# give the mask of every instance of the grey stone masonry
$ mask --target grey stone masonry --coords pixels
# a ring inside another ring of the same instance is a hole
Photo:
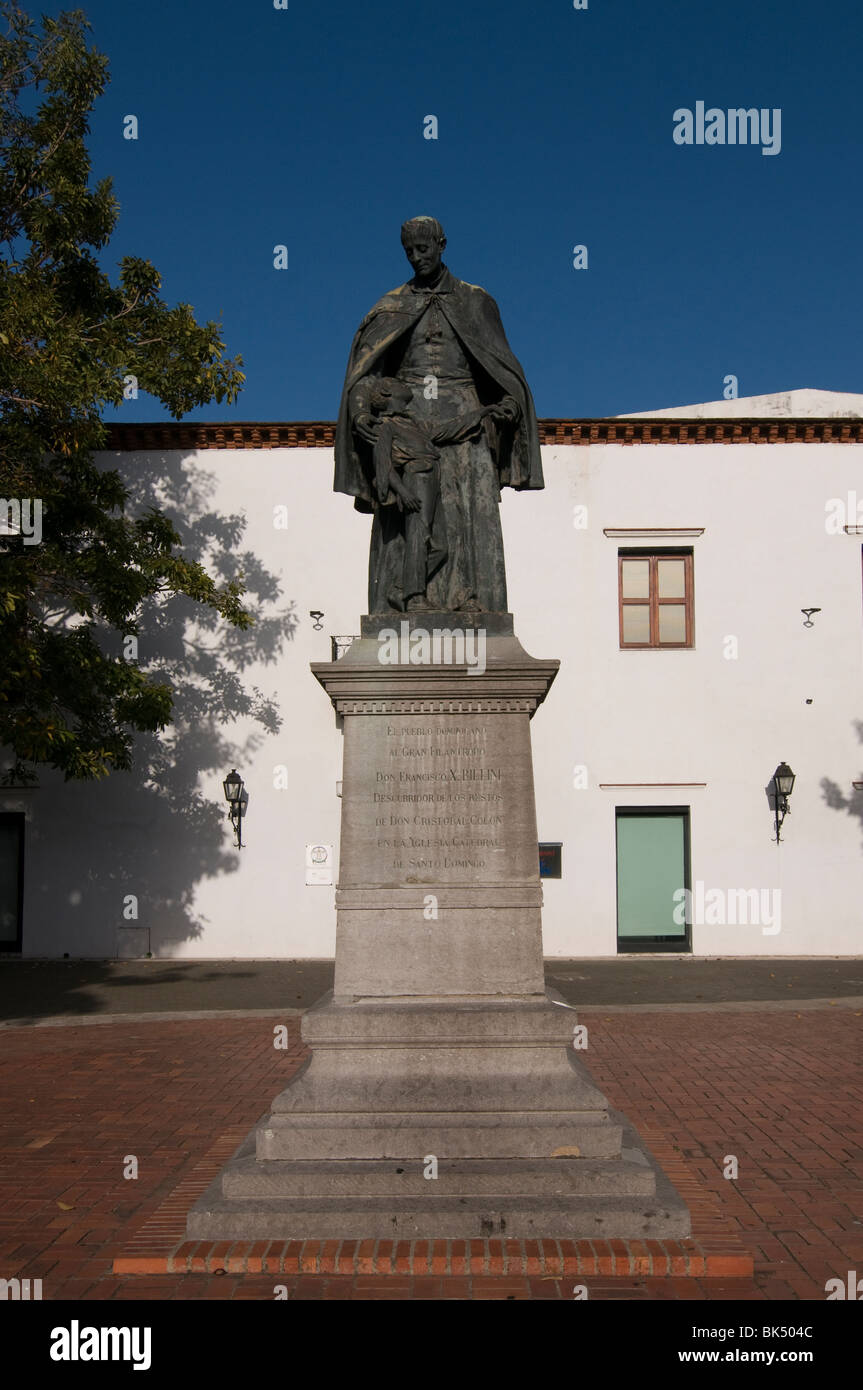
[[[520,647],[509,614],[414,614],[363,618],[360,636],[339,661],[311,667],[344,724],[344,756],[334,991],[303,1016],[302,1035],[311,1056],[188,1216],[188,1236],[213,1239],[425,1237],[680,1238],[690,1234],[689,1213],[650,1155],[596,1087],[574,1045],[576,1011],[545,991],[530,719],[547,694],[560,663],[533,659]]]

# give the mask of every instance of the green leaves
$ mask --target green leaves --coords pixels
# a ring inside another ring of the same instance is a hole
[[[34,22],[15,4],[0,0],[0,497],[38,499],[43,509],[41,543],[25,546],[21,537],[0,534],[0,741],[14,752],[13,778],[32,777],[32,765],[49,764],[69,778],[97,778],[130,765],[134,733],[163,729],[171,718],[172,690],[113,653],[123,636],[136,633],[143,605],[182,594],[241,630],[251,625],[239,579],[220,588],[199,564],[182,554],[181,538],[169,519],[154,509],[134,518],[126,514],[128,492],[117,471],[96,467],[91,454],[105,445],[104,408],[123,400],[124,379],[130,374],[178,418],[194,406],[236,399],[244,381],[240,357],[228,360],[218,323],[198,324],[190,304],[169,305],[159,297],[161,278],[149,259],[123,256],[116,281],[102,270],[94,254],[108,243],[120,212],[108,177],[91,186],[87,138],[91,108],[108,83],[107,59],[87,44],[87,21],[80,10]]]

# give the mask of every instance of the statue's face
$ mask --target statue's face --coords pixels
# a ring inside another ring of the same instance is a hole
[[[416,275],[421,279],[433,276],[440,266],[442,254],[445,242],[436,240],[429,232],[419,230],[409,232],[407,237],[403,242],[405,253]]]

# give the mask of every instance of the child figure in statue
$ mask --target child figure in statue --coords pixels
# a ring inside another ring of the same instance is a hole
[[[426,585],[447,558],[447,542],[440,488],[440,455],[436,445],[460,442],[478,433],[486,415],[497,418],[501,407],[494,405],[481,408],[445,422],[430,434],[407,413],[413,393],[409,385],[395,378],[376,378],[367,397],[374,437],[374,485],[380,507],[396,506],[404,518],[404,559],[401,576],[401,594],[388,595],[394,610],[421,611],[427,608]]]

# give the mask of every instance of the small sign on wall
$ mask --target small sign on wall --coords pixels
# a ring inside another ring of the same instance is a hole
[[[562,842],[546,842],[539,844],[539,870],[541,878],[562,878]]]
[[[306,876],[305,881],[307,886],[333,885],[333,845],[310,844],[306,846]]]

